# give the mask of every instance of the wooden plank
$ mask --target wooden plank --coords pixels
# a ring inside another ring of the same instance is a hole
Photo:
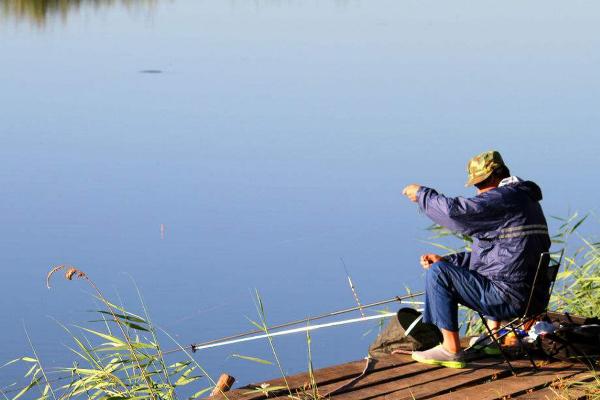
[[[414,362],[411,364],[406,364],[393,368],[369,373],[353,384],[340,390],[335,390],[349,380],[332,383],[327,385],[320,385],[318,388],[321,395],[325,397],[332,393],[337,398],[344,393],[352,391],[356,391],[362,388],[382,385],[390,381],[397,381],[400,377],[407,379],[412,376],[425,374],[438,369],[445,369],[441,367]]]
[[[588,394],[583,390],[577,386],[573,387],[569,387],[567,386],[569,382],[592,382],[595,378],[594,373],[584,372],[573,376],[563,382],[556,382],[549,386],[533,391],[524,393],[520,395],[514,396],[514,398],[525,400],[547,400],[554,399],[573,400],[586,399]]]
[[[445,400],[490,400],[508,398],[520,394],[525,393],[530,389],[536,389],[546,386],[559,379],[565,379],[575,375],[582,371],[581,367],[574,366],[566,363],[554,363],[543,367],[539,370],[521,374],[518,376],[511,376],[473,387],[464,388],[456,391],[431,398],[438,400],[444,399]]]
[[[583,391],[577,390],[570,390],[567,392],[558,392],[556,388],[547,387],[537,390],[513,397],[513,398],[517,399],[526,400],[558,400],[558,399],[565,400],[575,400],[586,399],[587,395]]]
[[[353,378],[361,373],[365,366],[365,360],[359,360],[343,364],[319,369],[314,372],[315,380],[318,386],[329,384]],[[408,364],[413,364],[411,357],[407,355],[391,355],[373,359],[370,370],[372,372],[384,370]],[[230,400],[256,400],[266,398],[262,393],[254,393],[248,394],[248,392],[257,387],[260,387],[261,383],[249,385],[227,392],[226,397]],[[292,392],[301,388],[311,380],[307,373],[300,373],[287,377],[287,382]],[[265,382],[271,386],[285,386],[285,382],[283,378],[278,378]],[[226,398],[222,395],[217,395],[209,398],[212,400],[223,400]],[[272,393],[269,398],[273,398],[277,393]]]
[[[463,369],[439,368],[432,370],[423,370],[423,373],[406,377],[399,373],[393,380],[334,396],[336,400],[389,399],[409,399],[422,398],[448,392],[449,390],[495,378],[501,375],[507,375],[511,373],[507,366],[501,360],[497,359],[488,359],[470,363],[471,368]],[[523,368],[528,366],[527,362],[523,360],[516,360],[513,364],[515,368]]]

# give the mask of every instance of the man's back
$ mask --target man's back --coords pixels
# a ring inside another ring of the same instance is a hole
[[[542,198],[540,189],[534,182],[526,181],[503,186],[480,195],[489,201],[488,206],[498,209],[498,229],[489,233],[487,238],[474,237],[474,244],[471,257],[470,268],[487,277],[502,286],[510,293],[511,297],[523,301],[530,289],[541,253],[549,250],[550,242],[546,220],[539,202]]]

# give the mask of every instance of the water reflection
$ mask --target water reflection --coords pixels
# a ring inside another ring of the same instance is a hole
[[[86,6],[93,9],[98,9],[103,7],[122,6],[129,9],[138,8],[152,9],[159,0],[0,0],[0,15],[5,19],[10,19],[18,22],[27,21],[39,26],[43,26],[52,18],[58,18],[65,22],[70,13],[79,11]]]

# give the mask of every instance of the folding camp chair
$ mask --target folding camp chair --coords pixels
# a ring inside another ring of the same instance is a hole
[[[523,314],[515,317],[502,325],[498,330],[498,332],[505,330],[505,332],[496,337],[494,333],[488,325],[482,313],[477,311],[486,329],[488,334],[478,339],[470,348],[477,346],[480,343],[490,338],[494,341],[495,345],[500,349],[501,354],[515,376],[517,375],[513,367],[505,350],[503,350],[500,344],[500,339],[512,332],[518,340],[520,347],[526,354],[531,363],[534,370],[538,369],[530,352],[527,351],[522,339],[516,330],[532,322],[547,312],[549,302],[558,271],[562,262],[564,249],[553,254],[549,252],[543,252],[540,257],[526,307]]]

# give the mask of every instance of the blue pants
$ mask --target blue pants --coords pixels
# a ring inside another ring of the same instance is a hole
[[[431,265],[426,274],[426,289],[425,306],[423,314],[423,322],[433,323],[439,328],[451,331],[458,331],[458,307],[459,303],[483,314],[491,320],[499,320],[517,316],[524,306],[511,304],[504,299],[500,290],[487,278],[465,267],[461,267],[445,261],[440,261]]]

